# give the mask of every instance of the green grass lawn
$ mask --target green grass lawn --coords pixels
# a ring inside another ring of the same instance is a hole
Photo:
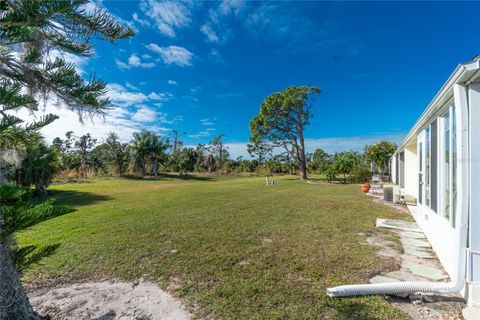
[[[377,248],[362,243],[369,234],[375,232],[376,217],[405,218],[409,217],[386,206],[379,205],[360,192],[358,185],[310,185],[291,177],[277,178],[277,186],[268,188],[264,184],[264,178],[251,177],[224,179],[185,179],[165,178],[157,180],[97,180],[91,183],[58,185],[51,188],[59,204],[70,204],[78,211],[44,222],[17,236],[20,245],[59,245],[54,253],[25,271],[24,280],[30,283],[50,284],[54,283],[116,278],[130,281],[142,277],[154,281],[182,299],[187,305],[194,306],[197,316],[221,319],[403,319],[407,317],[378,296],[337,299],[327,298],[326,288],[333,285],[366,282],[374,275],[396,267],[393,261],[376,257]]]

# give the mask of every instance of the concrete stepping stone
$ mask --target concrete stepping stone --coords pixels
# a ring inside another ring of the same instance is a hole
[[[377,218],[376,222],[376,226],[379,227],[389,228],[393,229],[397,229],[406,231],[421,232],[421,230],[419,226],[414,222],[403,221],[401,220],[387,219]]]
[[[448,277],[443,271],[437,268],[429,266],[413,263],[409,263],[408,262],[407,267],[413,274],[436,281],[437,281],[449,278]]]
[[[431,248],[431,246],[429,242],[425,240],[415,239],[407,238],[400,240],[407,245],[414,247],[425,248]]]
[[[423,233],[419,232],[415,232],[405,231],[407,232],[402,232],[401,235],[407,238],[418,239],[426,239],[426,237]]]
[[[405,253],[411,255],[415,256],[419,258],[428,259],[433,259],[434,257],[431,253],[423,251],[424,250],[419,250],[419,248],[410,246],[408,245],[403,245]]]
[[[385,276],[379,275],[377,275],[369,280],[369,282],[373,284],[384,283],[395,282],[399,282],[400,280],[393,278]]]

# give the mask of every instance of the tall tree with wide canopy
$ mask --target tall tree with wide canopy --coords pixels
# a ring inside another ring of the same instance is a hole
[[[260,112],[250,121],[250,142],[254,145],[261,146],[261,150],[265,153],[269,149],[279,148],[292,155],[297,162],[300,170],[300,179],[307,179],[307,164],[305,152],[304,130],[312,116],[312,109],[314,105],[316,95],[320,93],[320,88],[312,86],[292,86],[282,91],[272,94],[265,99],[260,107]]]
[[[364,152],[367,161],[375,164],[379,167],[380,173],[384,173],[388,171],[388,166],[390,159],[398,147],[395,143],[383,140],[378,142],[366,147]]]
[[[27,124],[11,112],[25,108],[33,112],[38,110],[39,101],[52,101],[68,109],[78,112],[80,118],[87,114],[103,114],[111,102],[105,95],[107,91],[105,82],[93,76],[87,81],[78,74],[74,64],[66,61],[61,53],[68,53],[87,57],[95,55],[92,45],[92,39],[112,41],[133,36],[133,30],[123,26],[106,11],[101,9],[87,10],[88,0],[71,0],[59,1],[37,0],[0,0],[0,148],[19,148],[33,142],[39,129],[55,120],[56,116],[50,113],[37,121]],[[40,317],[34,313],[19,279],[19,275],[12,260],[11,250],[12,242],[11,234],[0,238],[0,320],[9,319],[36,319]],[[20,218],[35,212],[28,210],[7,208],[7,199],[2,194],[0,208],[0,235],[6,230],[16,230],[10,224]],[[6,213],[19,216],[13,219],[6,219]]]

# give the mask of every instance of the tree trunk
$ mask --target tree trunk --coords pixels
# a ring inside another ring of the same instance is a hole
[[[206,160],[207,162],[207,169],[209,174],[211,174],[212,169],[213,159],[211,155],[208,155]]]
[[[299,165],[300,169],[300,179],[302,180],[306,180],[307,178],[307,171],[304,159],[302,162],[301,160]]]
[[[41,183],[39,183],[35,185],[35,187],[37,194],[42,195],[48,195],[47,190],[45,185]]]
[[[146,175],[145,159],[144,158],[140,158],[139,161],[140,168],[142,172],[142,175],[145,176],[146,176]]]
[[[154,176],[157,177],[158,175],[159,163],[158,159],[154,159]]]
[[[13,239],[9,237],[0,243],[0,320],[39,320],[43,318],[36,313],[35,313],[29,301],[25,291],[20,281],[19,273],[13,260],[10,248],[13,243]]]
[[[299,158],[300,178],[302,180],[306,180],[308,179],[307,174],[307,166],[306,162],[305,149],[303,133],[303,128],[299,127],[299,136],[300,148],[297,147],[298,151],[297,152]]]

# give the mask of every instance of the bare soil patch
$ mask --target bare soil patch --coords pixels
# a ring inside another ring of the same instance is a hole
[[[115,281],[93,282],[71,284],[45,289],[34,289],[29,294],[30,300],[36,311],[43,315],[50,316],[52,320],[81,320],[85,319],[110,320],[132,320],[184,320],[191,319],[192,315],[183,307],[179,301],[153,283],[141,281],[130,283]]]

